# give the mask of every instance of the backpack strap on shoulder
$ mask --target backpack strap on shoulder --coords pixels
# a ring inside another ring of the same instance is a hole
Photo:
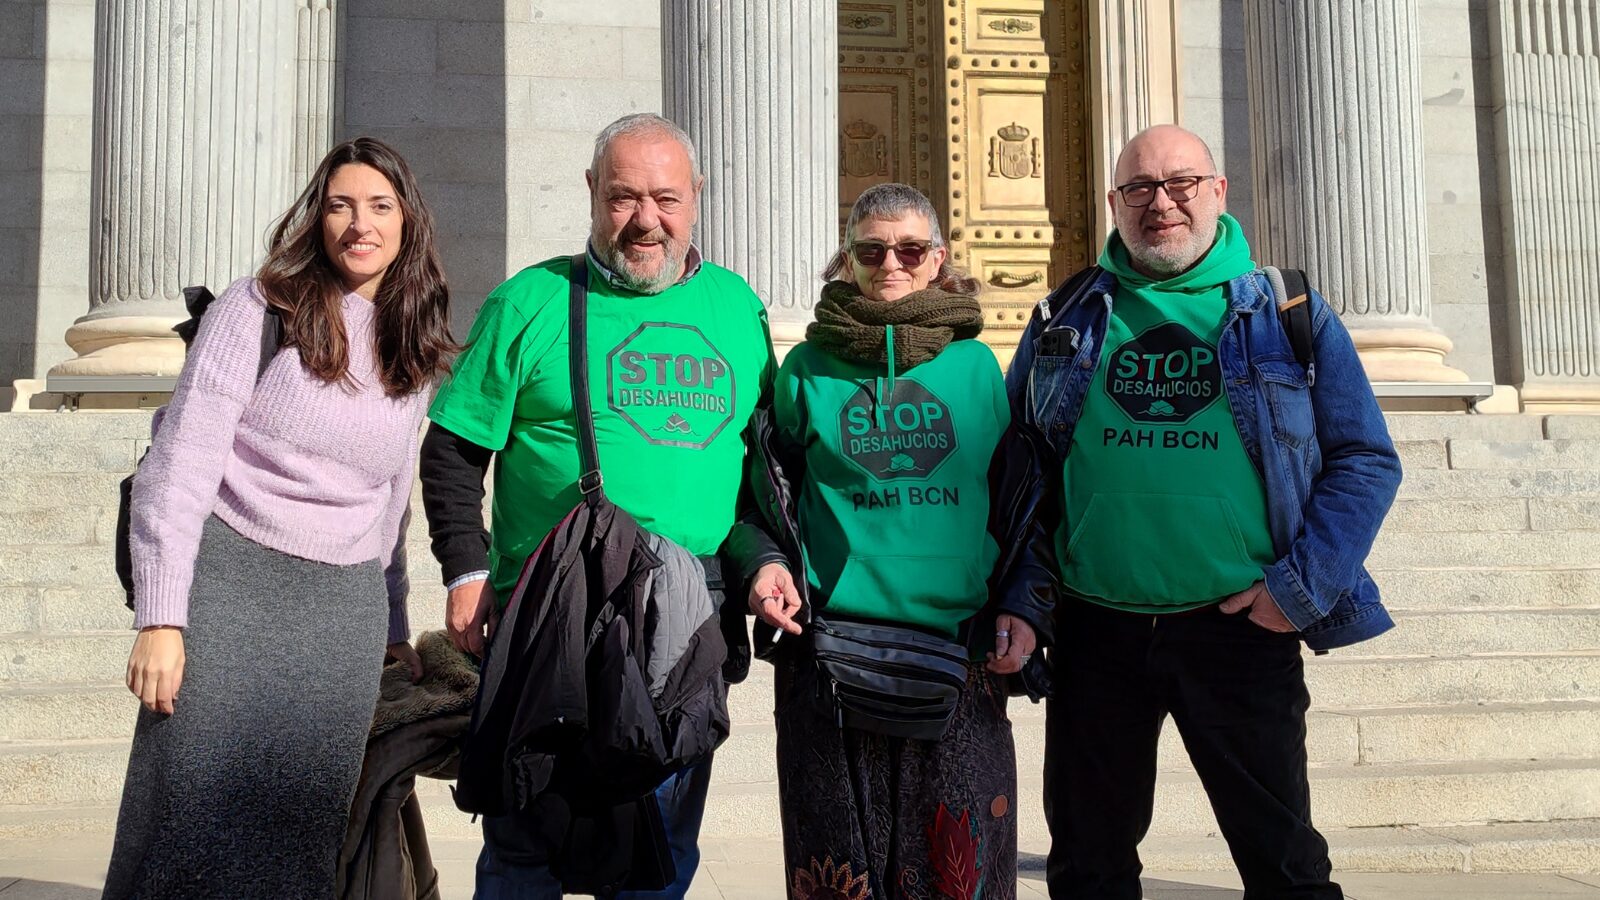
[[[1064,311],[1081,302],[1105,271],[1098,265],[1091,265],[1070,276],[1063,284],[1040,301],[1036,306],[1035,314],[1040,317],[1042,324],[1046,326]]]
[[[1313,322],[1308,280],[1304,270],[1267,267],[1265,271],[1276,295],[1277,316],[1290,342],[1296,361],[1306,370],[1308,385],[1315,383],[1314,337]]]
[[[284,343],[285,335],[285,327],[280,311],[268,305],[265,312],[260,343],[261,349],[256,377],[258,382]]]

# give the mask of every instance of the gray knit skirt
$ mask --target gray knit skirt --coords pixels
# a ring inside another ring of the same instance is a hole
[[[387,632],[388,610],[383,570],[377,561],[348,566],[326,565],[286,555],[251,542],[213,517],[206,522],[198,554],[184,639],[186,662],[173,716],[139,710],[104,898],[332,898],[336,864],[375,706]]]

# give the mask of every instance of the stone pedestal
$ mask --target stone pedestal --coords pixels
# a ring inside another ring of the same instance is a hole
[[[1600,50],[1592,4],[1492,0],[1491,57],[1507,301],[1509,309],[1512,381],[1520,387],[1524,409],[1530,412],[1600,412],[1600,297],[1595,278],[1600,269],[1600,155],[1595,150],[1600,143]]]
[[[707,181],[701,204],[699,236],[706,257],[743,275],[768,307],[775,342],[791,346],[801,338],[821,286],[818,274],[839,246],[838,201],[839,177],[838,118],[837,3],[833,0],[777,4],[747,0],[716,2],[665,0],[662,12],[664,114],[684,128],[695,142]]]
[[[1444,363],[1452,343],[1431,324],[1416,0],[1325,0],[1317,3],[1245,0],[1246,37],[1256,211],[1255,255],[1262,263],[1306,269],[1313,284],[1340,313],[1351,330],[1370,378],[1375,381],[1465,382],[1468,376]]]
[[[313,140],[325,147],[331,133],[331,52],[332,14],[330,2],[236,3],[225,0],[99,0],[96,11],[95,101],[91,188],[90,277],[89,312],[69,329],[65,338],[79,356],[52,368],[51,375],[175,375],[182,365],[183,346],[169,328],[186,317],[180,291],[185,285],[204,284],[217,291],[260,264],[268,231],[299,189]]]

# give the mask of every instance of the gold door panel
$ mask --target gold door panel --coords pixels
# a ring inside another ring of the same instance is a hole
[[[1089,22],[1085,0],[884,0],[840,3],[841,221],[862,189],[894,179],[924,190],[938,208],[954,261],[982,281],[988,324],[984,337],[1007,359],[1035,302],[1089,259],[1093,249],[1090,188],[1092,169],[1087,37]]]

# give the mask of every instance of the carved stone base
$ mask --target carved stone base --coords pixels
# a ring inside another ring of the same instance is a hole
[[[58,364],[49,371],[51,376],[176,376],[182,368],[185,350],[183,342],[171,329],[184,317],[138,316],[80,320],[67,330],[65,340],[79,356]]]
[[[1583,383],[1525,383],[1520,389],[1523,412],[1535,414],[1600,414],[1600,382]]]
[[[1456,383],[1469,381],[1467,374],[1445,364],[1444,359],[1454,346],[1449,338],[1438,332],[1420,328],[1370,328],[1357,325],[1350,328],[1351,335],[1370,381],[1391,382]]]

